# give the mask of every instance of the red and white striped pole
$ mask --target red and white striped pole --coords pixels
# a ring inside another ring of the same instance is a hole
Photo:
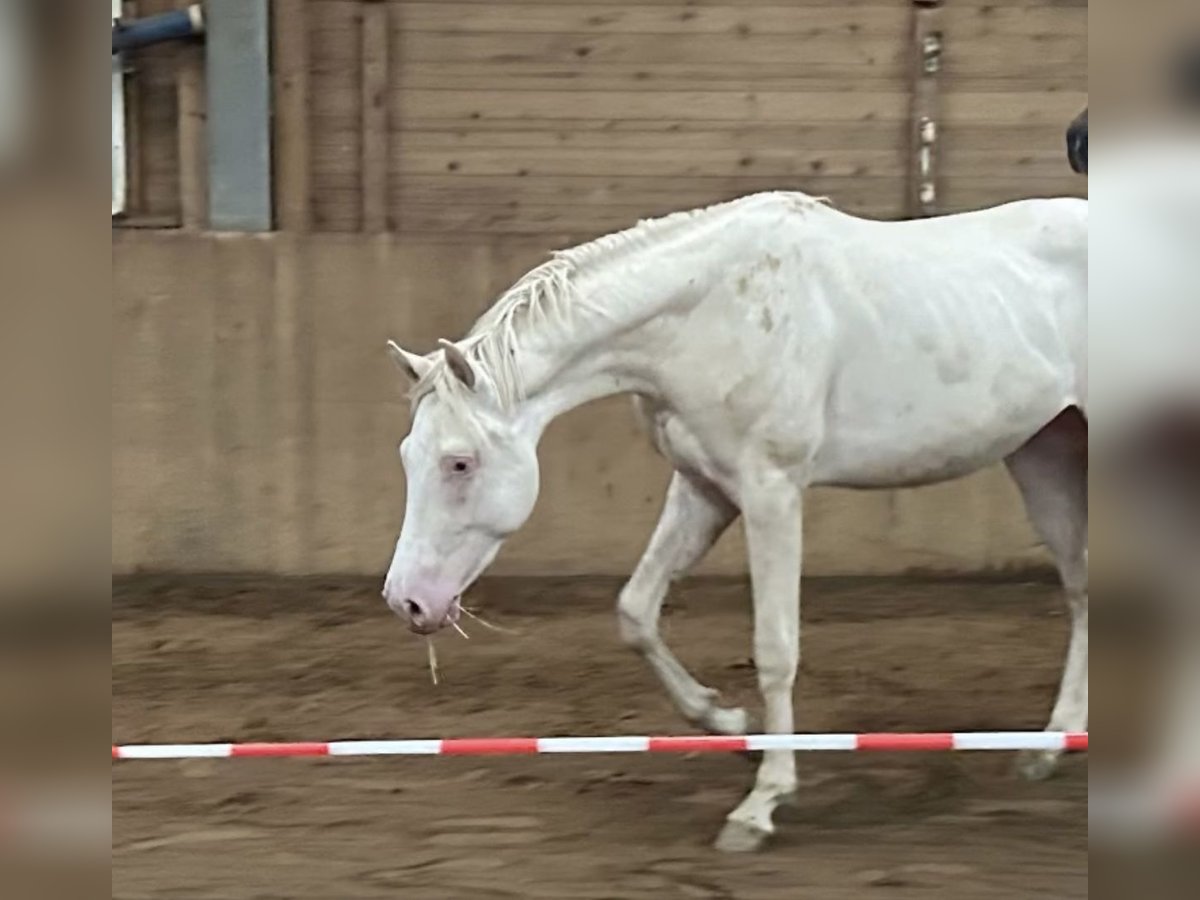
[[[1069,732],[947,732],[939,733],[844,733],[726,736],[645,736],[525,738],[521,737],[296,742],[112,745],[113,760],[261,757],[427,756],[527,755],[545,753],[675,753],[759,751],[777,749],[807,752],[830,751],[873,751],[896,752],[935,751],[1013,751],[1018,750],[1087,751],[1089,734]]]

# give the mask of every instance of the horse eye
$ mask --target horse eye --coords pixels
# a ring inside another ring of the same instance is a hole
[[[456,460],[452,466],[453,471],[460,473],[468,471],[469,466],[465,460]]]

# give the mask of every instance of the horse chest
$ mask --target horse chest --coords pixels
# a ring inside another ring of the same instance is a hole
[[[718,435],[707,434],[664,405],[644,397],[635,399],[635,407],[656,448],[677,469],[701,476],[706,480],[724,487],[730,487],[734,460],[722,451],[723,442]]]

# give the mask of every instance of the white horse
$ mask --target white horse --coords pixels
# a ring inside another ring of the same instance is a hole
[[[1074,622],[1062,683],[1048,729],[1085,730],[1087,718],[1087,203],[1076,199],[1029,200],[980,211],[920,221],[880,222],[852,217],[800,193],[767,193],[661,218],[556,254],[507,291],[463,339],[422,357],[388,344],[394,359],[413,384],[414,420],[400,450],[408,481],[406,513],[383,591],[387,602],[417,633],[428,634],[458,620],[460,597],[531,513],[538,490],[537,442],[548,422],[599,396],[631,393],[657,447],[675,466],[659,525],[617,605],[622,638],[647,661],[684,717],[712,732],[744,733],[747,714],[715,704],[716,692],[696,681],[667,648],[657,626],[668,584],[696,563],[740,513],[746,532],[754,607],[754,655],[768,733],[791,733],[800,641],[801,513],[806,486],[887,488],[945,481],[1005,460],[1024,497],[1030,517],[1057,562]],[[752,792],[730,813],[716,845],[724,850],[753,849],[773,831],[772,812],[797,786],[793,753],[766,750]],[[1027,775],[1048,775],[1056,757],[1042,752],[1022,760]]]

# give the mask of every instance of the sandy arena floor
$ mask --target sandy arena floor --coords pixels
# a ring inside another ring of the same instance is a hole
[[[767,852],[746,856],[719,855],[709,847],[724,817],[751,784],[753,768],[739,756],[645,756],[356,760],[254,760],[118,763],[113,766],[113,896],[122,900],[249,900],[253,898],[456,900],[695,898],[818,900],[873,898],[1080,898],[1088,896],[1086,756],[1069,759],[1056,779],[1031,785],[1011,774],[1011,754],[823,755],[802,756],[798,804],[779,813],[779,834]],[[618,581],[487,581],[470,599],[518,637],[471,628],[471,642],[449,635],[439,640],[442,684],[431,686],[422,647],[386,610],[374,581],[135,579],[113,583],[113,742],[190,741],[685,732],[647,668],[617,643],[612,607]],[[803,731],[1040,729],[1052,700],[1066,640],[1066,621],[1051,585],[1026,583],[931,583],[846,580],[808,582],[804,597],[803,668],[796,696],[798,728]],[[668,639],[698,676],[737,702],[754,701],[746,588],[738,582],[687,583],[674,595],[664,626]]]

